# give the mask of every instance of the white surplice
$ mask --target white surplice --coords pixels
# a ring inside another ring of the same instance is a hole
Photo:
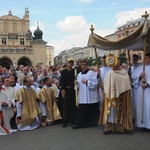
[[[141,65],[139,64],[131,66],[131,71],[132,85],[132,98],[133,102],[132,100],[133,104],[133,117],[136,117],[136,107],[137,103],[136,105],[137,101],[137,96],[138,82],[140,69]]]
[[[142,92],[143,94],[142,83],[140,79],[138,83],[137,98],[136,113],[137,113],[136,122],[137,127],[140,127],[150,129],[150,87],[149,85],[148,87],[144,89],[144,104],[143,123],[141,122],[142,120]],[[146,82],[150,85],[150,65],[146,65],[145,68],[145,76]],[[143,71],[143,67],[141,66],[139,70],[138,76],[139,74],[139,77],[142,71]]]
[[[104,86],[104,79],[106,75],[111,69],[110,67],[106,66],[102,66],[100,69],[101,80],[103,81],[101,81],[103,86]],[[100,103],[102,107],[103,97],[103,91],[100,87],[99,91]],[[101,83],[100,82],[100,84],[101,84]]]
[[[39,127],[40,125],[39,117],[36,117],[35,121],[30,125],[24,126],[21,125],[21,123],[17,125],[18,130],[22,131],[29,130],[33,130]],[[22,106],[23,104],[18,101],[16,102],[17,116],[18,117],[22,116]],[[21,87],[27,89],[25,90],[29,90],[33,87],[28,87],[25,86]]]
[[[97,75],[96,73],[90,70],[85,74],[83,74],[80,72],[77,77],[78,85],[79,88],[78,99],[79,104],[90,104],[97,103],[99,101],[98,98],[97,88],[98,84]],[[83,78],[84,79],[88,80],[87,84],[83,83],[82,82]]]
[[[12,129],[11,128],[10,125],[9,121],[10,122],[9,112],[10,110],[10,106],[9,105],[5,106],[2,107],[1,104],[3,102],[9,103],[6,101],[8,101],[8,97],[5,92],[6,91],[2,91],[1,89],[0,94],[0,112],[1,110],[3,115],[4,121],[4,126],[3,128],[1,125],[2,121],[0,117],[0,135],[5,135],[9,134],[5,131],[4,127],[7,129],[8,130]]]
[[[14,100],[16,92],[14,88],[12,87],[7,86],[9,87],[7,87],[3,85],[2,87],[4,88],[6,93],[8,97],[9,102],[11,103],[11,101],[14,105]]]

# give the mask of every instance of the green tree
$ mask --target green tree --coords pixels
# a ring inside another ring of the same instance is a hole
[[[91,57],[87,58],[84,59],[87,60],[89,64],[89,66],[93,66],[94,64],[94,59]]]
[[[124,52],[122,53],[120,53],[118,59],[119,60],[121,65],[123,64],[121,63],[127,63],[126,53]]]
[[[96,66],[97,64],[96,58],[90,57],[88,58],[84,58],[89,64],[89,66]],[[101,58],[103,57],[100,56],[98,57],[99,65],[101,65]],[[83,60],[81,59],[77,60],[79,61]]]
[[[102,57],[100,55],[98,58],[99,65],[101,65],[101,63]],[[96,57],[93,61],[93,65],[96,66],[97,64],[97,62]]]

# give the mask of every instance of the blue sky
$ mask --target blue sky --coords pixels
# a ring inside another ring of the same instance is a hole
[[[117,27],[133,19],[133,20],[141,17],[142,13],[143,15],[146,10],[150,14],[150,0],[129,0],[131,1],[123,0],[21,0],[0,0],[0,16],[7,15],[9,10],[11,10],[13,15],[15,15],[21,18],[23,17],[26,6],[29,8],[30,16],[30,28],[33,33],[37,26],[38,21],[40,25],[40,28],[43,32],[43,39],[50,45],[54,46],[54,52],[55,56],[62,51],[70,48],[79,46],[83,47],[87,45],[88,38],[90,34],[90,25],[93,24],[95,29],[94,32],[102,36],[114,33]]]

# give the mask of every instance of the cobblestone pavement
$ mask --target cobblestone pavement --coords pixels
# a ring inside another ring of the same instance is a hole
[[[62,128],[61,124],[57,124],[52,126],[41,127],[35,130],[31,131],[25,131],[21,132],[19,131],[15,133],[5,136],[0,136],[0,150],[145,150],[150,148],[150,132],[143,132],[142,133],[140,129],[135,129],[132,133],[128,134],[117,134],[103,135],[103,128],[100,126],[92,128],[80,129],[73,130],[70,126],[65,127],[67,128]]]

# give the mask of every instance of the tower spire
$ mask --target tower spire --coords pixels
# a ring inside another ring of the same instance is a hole
[[[25,8],[25,17],[29,17],[29,12],[28,8],[29,7]]]
[[[37,29],[39,29],[39,22],[37,22]]]

